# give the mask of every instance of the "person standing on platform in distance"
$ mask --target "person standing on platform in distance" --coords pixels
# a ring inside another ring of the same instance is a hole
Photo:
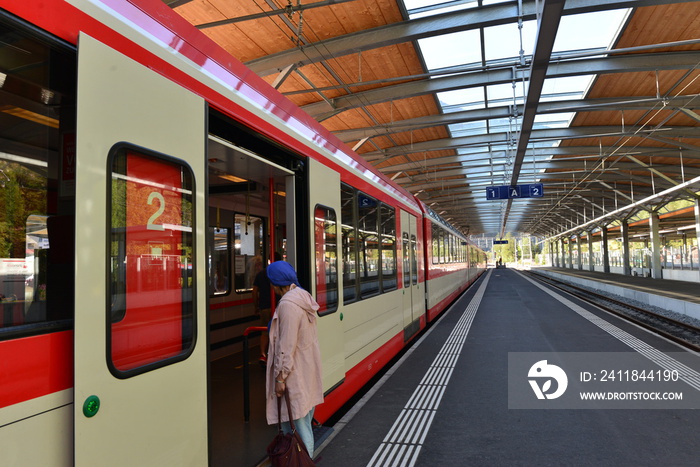
[[[312,423],[315,406],[323,402],[320,347],[318,341],[316,315],[319,305],[308,292],[300,287],[295,270],[290,264],[284,261],[276,261],[267,267],[267,274],[274,291],[280,298],[270,326],[266,384],[266,411],[268,425],[278,423],[277,398],[283,396],[286,389],[290,400],[292,417],[296,429],[308,450],[309,455],[313,458],[314,442]],[[283,431],[287,434],[291,432],[285,400],[283,398],[281,414]]]
[[[272,301],[271,297],[272,291],[270,283],[266,271],[266,267],[256,274],[253,283],[253,300],[256,315],[260,316],[262,326],[269,327],[271,317]],[[260,354],[259,361],[261,365],[265,365],[267,361],[268,335],[266,332],[262,332],[260,339]],[[281,260],[281,254],[275,251],[273,262]]]

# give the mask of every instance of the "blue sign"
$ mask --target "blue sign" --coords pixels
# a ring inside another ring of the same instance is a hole
[[[543,183],[536,183],[534,184],[524,184],[512,186],[492,186],[486,187],[486,199],[490,200],[524,198],[537,197],[543,197]]]
[[[360,208],[364,208],[375,207],[377,204],[377,200],[360,192],[359,194],[358,192],[358,204]]]
[[[527,188],[529,192],[529,197],[543,197],[543,184],[541,183],[536,183],[532,184],[520,185]]]
[[[494,245],[499,244],[507,244],[510,242],[507,240],[493,240],[493,243]]]
[[[487,200],[508,199],[507,192],[507,186],[490,186],[486,188],[486,196]]]

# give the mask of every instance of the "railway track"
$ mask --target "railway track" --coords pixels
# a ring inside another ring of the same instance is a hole
[[[566,292],[580,299],[597,306],[605,311],[638,325],[696,352],[700,352],[700,328],[653,311],[635,306],[629,303],[604,295],[595,292],[589,289],[576,286],[569,283],[529,271],[521,271],[531,278]]]

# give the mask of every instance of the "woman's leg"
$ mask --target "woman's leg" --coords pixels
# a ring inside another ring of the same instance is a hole
[[[314,409],[313,407],[307,415],[299,419],[294,420],[294,424],[297,432],[300,436],[306,447],[311,458],[313,458],[314,444],[314,440],[312,424]],[[282,428],[284,433],[291,433],[291,425],[287,422],[282,422]]]

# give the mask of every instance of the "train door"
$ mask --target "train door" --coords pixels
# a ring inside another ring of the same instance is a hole
[[[338,242],[340,235],[340,177],[338,173],[316,161],[309,159],[309,197],[311,217],[310,233],[312,231],[314,246],[311,261],[314,279],[312,292],[321,307],[319,311],[318,328],[319,341],[323,358],[323,386],[325,392],[343,380],[345,374],[343,322],[343,314],[339,290],[343,290],[340,284]]]
[[[253,132],[249,132],[223,114],[213,110],[209,113],[209,130],[207,154],[209,223],[207,227],[209,318],[209,406],[210,462],[214,465],[256,465],[268,442],[275,434],[276,426],[267,426],[265,414],[265,355],[268,341],[265,329],[272,313],[272,292],[263,282],[268,261],[283,259],[295,264],[294,254],[298,251],[294,234],[296,228],[295,213],[296,175],[293,168],[298,167],[289,156],[273,146],[264,144]]]
[[[76,248],[74,401],[75,466],[112,465],[207,465],[207,345],[206,301],[204,233],[206,105],[202,99],[81,32],[78,50],[78,73],[76,207]]]
[[[416,217],[404,211],[401,211],[401,237],[403,280],[403,295],[404,337],[408,341],[420,328],[420,317],[423,311],[422,308],[423,300],[420,293],[420,286],[418,280],[417,222]]]

